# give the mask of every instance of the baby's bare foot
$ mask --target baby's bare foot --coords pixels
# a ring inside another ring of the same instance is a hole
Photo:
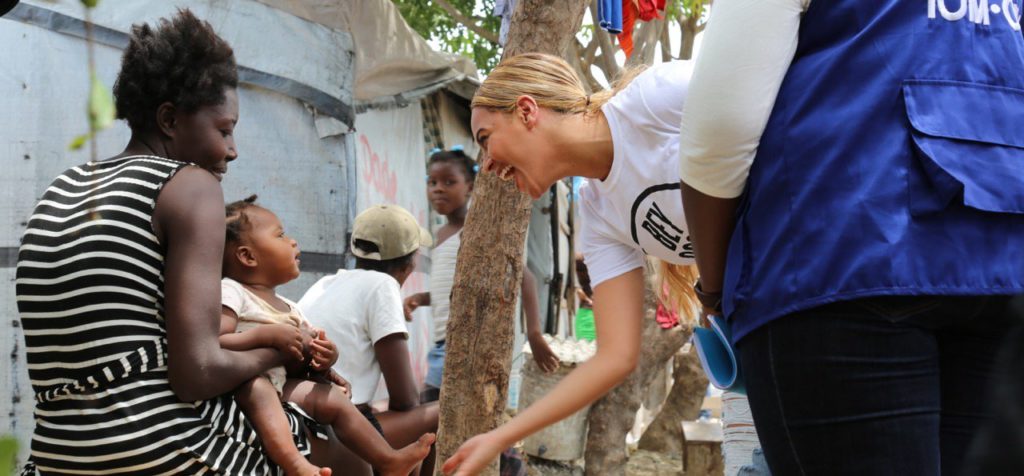
[[[385,466],[379,469],[383,476],[407,476],[429,453],[431,449],[431,445],[435,442],[436,436],[431,432],[420,437],[418,441],[396,451]]]

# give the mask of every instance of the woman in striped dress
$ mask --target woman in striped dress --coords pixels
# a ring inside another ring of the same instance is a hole
[[[45,192],[29,222],[19,254],[16,287],[20,315],[25,334],[30,378],[36,395],[36,426],[28,471],[46,474],[266,474],[276,472],[230,394],[238,385],[291,358],[269,347],[245,352],[223,351],[218,343],[221,265],[225,230],[220,179],[237,155],[232,134],[238,118],[237,71],[231,47],[214,33],[210,25],[185,10],[156,27],[134,26],[114,91],[119,117],[127,120],[133,135],[125,150],[114,158],[74,167],[59,176]],[[286,407],[296,445],[318,465],[334,467],[338,473],[355,474],[367,469],[328,432],[306,431],[314,425],[297,408]]]

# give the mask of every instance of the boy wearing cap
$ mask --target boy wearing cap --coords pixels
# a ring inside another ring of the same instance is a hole
[[[356,259],[355,270],[340,269],[336,274],[322,278],[309,289],[297,304],[313,325],[325,331],[329,339],[335,342],[342,355],[334,365],[334,370],[348,379],[352,387],[352,401],[393,447],[402,447],[416,440],[423,434],[437,431],[438,403],[419,405],[418,393],[412,374],[407,343],[408,337],[400,288],[415,268],[415,257],[420,247],[428,247],[433,243],[430,234],[420,226],[409,212],[397,205],[376,205],[362,212],[355,219],[350,248]],[[374,414],[369,405],[383,375],[389,396],[388,411]],[[434,452],[424,461],[422,474],[432,474]]]

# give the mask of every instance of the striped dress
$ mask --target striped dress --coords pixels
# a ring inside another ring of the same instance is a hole
[[[270,474],[278,471],[261,450],[257,437],[230,396],[195,402],[181,402],[170,390],[167,369],[166,332],[163,313],[164,254],[151,225],[157,196],[165,183],[187,164],[156,157],[136,156],[73,167],[57,178],[46,191],[30,218],[19,253],[16,284],[17,303],[25,335],[29,375],[35,394],[36,427],[26,473],[59,474]],[[286,407],[298,448],[308,454],[308,442],[300,430],[301,411]]]

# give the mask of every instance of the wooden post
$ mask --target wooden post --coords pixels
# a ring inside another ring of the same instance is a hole
[[[443,374],[437,449],[438,454],[436,474],[440,474],[440,467],[466,439],[493,429],[501,423],[506,401],[512,353],[514,311],[522,277],[523,251],[530,210],[530,198],[516,190],[512,182],[502,182],[492,174],[481,174],[475,184],[473,205],[470,209],[461,237],[462,243],[458,254],[446,340],[446,357]],[[520,0],[516,6],[503,57],[529,52],[542,52],[562,57],[579,29],[586,4],[586,0]],[[489,470],[489,474],[498,474],[495,462]]]

